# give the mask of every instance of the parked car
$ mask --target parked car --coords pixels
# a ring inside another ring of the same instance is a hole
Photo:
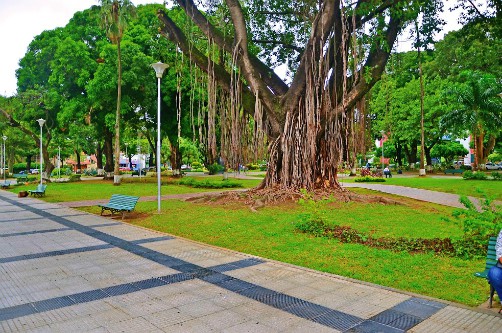
[[[489,170],[502,170],[502,162],[498,163],[487,162],[485,165],[486,169]]]

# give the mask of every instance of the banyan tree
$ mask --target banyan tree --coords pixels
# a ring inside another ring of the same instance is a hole
[[[227,131],[231,150],[235,151],[243,127],[237,120],[240,115],[245,114],[253,118],[255,131],[263,130],[268,139],[268,172],[262,186],[286,190],[309,189],[339,189],[337,171],[345,154],[353,157],[351,145],[360,140],[360,134],[353,131],[365,131],[364,96],[381,77],[398,36],[408,24],[413,23],[420,16],[421,22],[427,23],[441,7],[437,0],[406,1],[398,0],[333,0],[329,1],[293,0],[240,0],[209,1],[199,7],[191,0],[176,0],[177,4],[184,12],[198,32],[196,39],[186,26],[177,25],[165,11],[159,9],[158,16],[162,23],[161,33],[175,44],[190,60],[208,74],[208,113],[224,112],[218,116],[214,114],[207,117],[210,123],[217,117],[230,119],[221,131]],[[215,153],[214,125],[207,124],[207,148]],[[272,69],[282,62],[290,69],[283,80]],[[216,56],[210,50],[214,45],[218,50]],[[214,13],[219,13],[218,21],[213,18]],[[215,98],[218,89],[222,92]]]

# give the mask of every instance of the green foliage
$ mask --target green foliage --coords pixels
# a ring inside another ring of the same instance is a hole
[[[198,180],[191,177],[185,177],[176,182],[179,185],[183,185],[192,187],[197,188],[209,188],[213,189],[228,188],[236,188],[243,187],[242,183],[236,181],[230,180],[222,180],[220,181],[207,179],[203,180]]]
[[[461,196],[460,201],[465,207],[465,209],[458,209],[453,212],[454,222],[459,225],[463,232],[463,237],[457,241],[455,248],[458,255],[467,257],[471,257],[477,255],[482,255],[486,249],[486,245],[487,239],[491,236],[496,236],[502,228],[502,206],[496,206],[492,199],[481,192],[483,199],[480,199],[480,206],[479,208],[469,199],[465,196]]]
[[[217,163],[214,163],[214,164],[207,166],[208,172],[209,170],[209,175],[215,175],[224,171],[224,167],[221,165]]]
[[[59,175],[57,174],[64,175],[68,176],[72,174],[72,169],[69,167],[62,167],[60,170],[60,172],[58,172],[59,169],[57,168],[53,169],[51,173],[51,177],[54,177]]]
[[[485,180],[487,179],[487,175],[484,172],[467,170],[462,174],[463,179],[468,180]]]
[[[303,189],[301,190],[302,198],[298,202],[303,211],[297,216],[296,229],[302,232],[310,233],[317,237],[322,236],[327,226],[327,216],[329,215],[327,207],[328,204],[334,200],[331,198],[327,198],[315,200],[312,194]]]
[[[81,174],[71,174],[69,177],[69,182],[76,182],[81,181]]]
[[[494,171],[491,174],[491,176],[493,180],[502,181],[502,173]]]
[[[357,177],[353,180],[356,182],[383,182],[387,181],[385,179],[381,177],[367,176],[359,176],[361,177]]]

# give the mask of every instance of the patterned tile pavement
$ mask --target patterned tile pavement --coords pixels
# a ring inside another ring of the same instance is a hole
[[[492,313],[404,292],[213,247],[137,227],[105,218],[79,212],[67,207],[30,198],[18,198],[7,191],[0,191],[0,332],[356,332],[489,332],[502,331],[502,317]]]

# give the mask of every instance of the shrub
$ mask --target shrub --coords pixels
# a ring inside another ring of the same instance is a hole
[[[315,200],[312,194],[303,189],[301,191],[303,197],[298,202],[303,209],[302,213],[298,214],[297,218],[296,229],[303,232],[312,234],[317,237],[324,235],[327,228],[327,220],[328,212],[326,208],[327,204],[333,200],[331,199],[325,199]]]
[[[356,182],[385,182],[385,179],[380,177],[368,176],[361,176],[363,177],[358,177],[353,180]]]
[[[224,167],[221,165],[217,163],[213,163],[213,164],[208,166],[207,168],[210,175],[214,175],[220,173],[222,173],[224,171]]]
[[[71,174],[69,177],[69,182],[74,182],[81,181],[81,174]]]
[[[185,177],[176,182],[177,184],[182,185],[188,186],[196,188],[211,188],[215,189],[226,188],[233,188],[242,187],[242,184],[231,180],[223,180],[219,181],[213,180],[197,180],[191,177]]]
[[[463,238],[456,242],[455,250],[459,256],[470,257],[477,255],[482,256],[486,250],[486,243],[489,236],[496,236],[502,228],[502,211],[501,207],[494,204],[492,198],[490,198],[484,193],[478,190],[484,198],[480,200],[481,207],[478,207],[465,196],[461,196],[460,201],[466,209],[458,209],[453,212],[454,222],[463,229]]]
[[[477,171],[475,172],[470,171],[472,170],[467,170],[462,174],[463,179],[468,180],[485,180],[487,179],[487,175],[485,173]]]
[[[502,181],[502,173],[500,173],[495,171],[491,173],[491,176],[493,180],[495,180]]]
[[[203,166],[200,162],[196,161],[193,161],[191,164],[191,166],[192,170],[197,169],[202,169],[203,167]]]

